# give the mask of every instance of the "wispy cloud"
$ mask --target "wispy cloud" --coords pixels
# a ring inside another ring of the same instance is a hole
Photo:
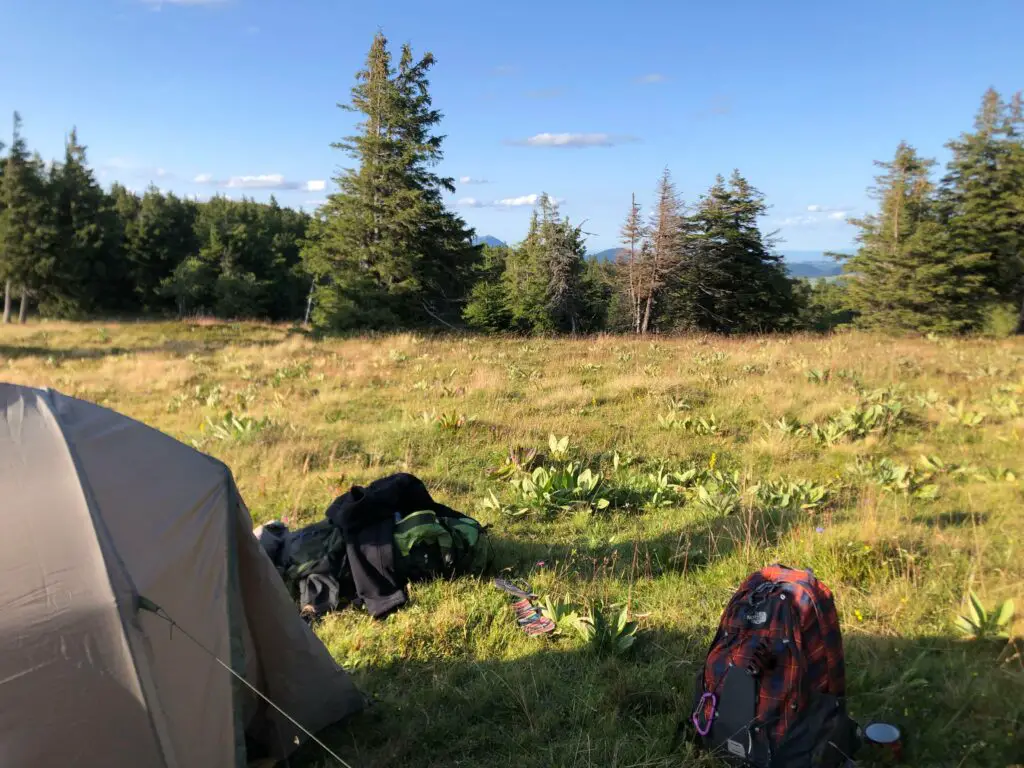
[[[260,27],[255,25],[251,25],[247,27],[244,30],[247,35],[258,35],[260,32]]]
[[[712,97],[707,105],[691,114],[696,119],[705,119],[717,117],[722,117],[731,114],[733,107],[731,97],[719,94]]]
[[[216,179],[211,173],[201,173],[193,178],[194,183],[213,186],[225,189],[258,190],[297,190],[315,192],[322,192],[326,186],[326,180],[309,180],[303,182],[288,180],[281,174],[267,174],[234,176],[227,179]]]
[[[561,87],[551,87],[526,91],[525,95],[527,98],[539,100],[548,100],[562,98],[566,93],[566,89]]]
[[[649,73],[635,78],[635,82],[639,84],[657,84],[666,82],[668,77],[661,73]]]
[[[131,159],[122,157],[112,157],[96,166],[101,178],[113,177],[118,178],[128,177],[151,180],[157,178],[168,180],[176,178],[174,174],[162,167],[154,167],[141,164]]]
[[[808,212],[817,213],[825,213],[839,211],[845,211],[846,207],[836,207],[817,204],[809,204],[806,209]]]
[[[461,185],[481,184],[485,184],[490,183],[486,179],[465,175],[459,177],[458,182]]]
[[[509,140],[510,144],[533,147],[560,148],[612,147],[616,145],[639,142],[638,138],[634,136],[604,133],[549,133],[545,132],[520,140]]]
[[[793,228],[800,227],[806,228],[831,227],[836,222],[843,222],[851,215],[851,211],[843,209],[836,209],[818,205],[808,205],[807,209],[808,213],[788,216],[774,222],[776,226]]]
[[[519,69],[517,66],[504,64],[505,65],[497,65],[491,69],[491,74],[494,76],[509,76],[518,73]]]
[[[460,207],[477,208],[492,208],[507,209],[523,207],[530,207],[535,206],[541,195],[534,193],[520,196],[494,200],[482,200],[472,197],[467,197],[460,199],[457,203]],[[557,199],[553,202],[563,202]]]

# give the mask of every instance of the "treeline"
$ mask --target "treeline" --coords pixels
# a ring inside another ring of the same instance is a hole
[[[952,155],[938,184],[933,177],[934,159],[922,158],[907,142],[900,142],[892,161],[875,163],[883,169],[870,193],[879,202],[877,212],[851,222],[858,226],[860,249],[845,265],[847,296],[843,299],[862,325],[886,330],[955,333],[977,330],[989,321],[1024,334],[1024,109],[1019,91],[1007,102],[992,88],[985,93],[973,129],[946,144]]]
[[[430,171],[441,158],[442,137],[434,133],[442,115],[431,104],[427,74],[435,59],[429,54],[417,59],[406,44],[395,66],[383,34],[377,34],[346,108],[362,116],[357,133],[334,145],[347,152],[354,164],[335,179],[338,189],[314,221],[303,259],[316,280],[314,321],[334,329],[396,327],[422,324],[463,325],[490,332],[589,332],[607,329],[644,332],[700,329],[731,332],[768,331],[796,327],[800,322],[801,293],[787,276],[771,240],[760,232],[756,221],[765,211],[764,197],[739,174],[718,181],[690,208],[679,199],[667,171],[659,184],[654,215],[645,222],[635,204],[623,232],[630,257],[608,265],[587,260],[584,230],[559,214],[555,202],[542,195],[524,240],[513,248],[473,248],[471,229],[443,205],[442,192],[454,190],[452,181]]]
[[[302,318],[312,283],[301,264],[300,252],[311,217],[276,204],[215,197],[207,202],[196,202],[151,187],[141,196],[116,183],[108,190],[102,188],[86,160],[86,150],[73,130],[68,137],[63,161],[46,163],[37,153],[29,153],[19,117],[15,115],[12,145],[0,159],[0,279],[5,287],[4,322],[9,322],[16,299],[23,322],[31,304],[46,317],[81,318],[92,316],[209,313],[224,317]]]
[[[736,171],[727,182],[721,176],[691,209],[682,203],[667,169],[659,181],[653,213],[646,221],[635,198],[622,229],[622,248],[616,261],[609,263],[586,260],[582,229],[558,215],[556,207],[547,196],[542,196],[525,240],[515,248],[487,248],[479,281],[473,289],[464,316],[471,326],[487,331],[566,332],[609,330],[639,334],[696,330],[733,333],[775,331],[800,327],[807,292],[789,279],[770,238],[761,232],[756,221],[765,211],[763,196]]]
[[[471,228],[443,202],[454,183],[433,171],[442,159],[441,112],[433,107],[428,77],[433,55],[415,56],[407,44],[394,59],[383,34],[377,33],[345,109],[360,116],[356,132],[333,145],[347,154],[352,164],[333,179],[338,189],[313,217],[277,205],[217,198],[201,203],[150,188],[140,197],[117,184],[105,191],[98,183],[74,131],[69,135],[64,160],[48,164],[27,149],[16,115],[12,145],[0,159],[0,279],[6,284],[5,321],[11,313],[12,294],[20,298],[22,316],[33,301],[44,316],[77,317],[116,314],[190,314],[306,320],[327,331],[465,326],[487,332],[584,333],[605,330],[640,334],[697,331],[740,333],[830,328],[850,323],[897,332],[972,332],[992,323],[1024,333],[1024,121],[1019,93],[1006,104],[994,90],[986,93],[974,130],[949,143],[953,156],[939,181],[932,178],[933,163],[902,142],[871,190],[879,210],[850,222],[859,228],[859,250],[844,263],[844,277],[834,282],[790,280],[771,235],[758,228],[766,209],[764,196],[737,171],[691,202],[682,200],[666,169],[646,215],[635,197],[623,221],[618,259],[605,263],[587,258],[583,227],[560,214],[552,198],[541,196],[523,241],[514,247],[475,247]]]

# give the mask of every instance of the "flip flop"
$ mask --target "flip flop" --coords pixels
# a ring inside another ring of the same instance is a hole
[[[539,617],[538,618],[522,626],[528,636],[538,636],[552,633],[556,628],[555,622],[549,618]]]
[[[494,582],[495,586],[509,594],[520,599],[511,604],[518,624],[528,636],[538,636],[553,633],[557,626],[553,620],[544,616],[541,609],[531,601],[538,596],[529,591],[529,585],[524,582],[526,589],[521,588],[509,580],[497,578]]]
[[[522,589],[510,581],[502,578],[494,578],[494,586],[514,596],[527,599],[535,598],[538,596],[529,591],[529,585],[524,582],[526,584],[527,590]]]

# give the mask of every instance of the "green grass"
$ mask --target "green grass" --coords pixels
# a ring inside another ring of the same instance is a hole
[[[250,324],[46,324],[0,328],[0,379],[53,388],[120,410],[214,454],[231,465],[256,522],[285,517],[293,524],[312,523],[339,491],[397,470],[419,474],[438,498],[493,525],[499,567],[529,579],[541,594],[604,605],[628,605],[641,630],[631,653],[596,656],[575,631],[540,641],[518,633],[504,597],[485,582],[471,579],[413,586],[410,606],[382,623],[348,610],[326,618],[317,632],[377,704],[324,736],[353,766],[672,766],[698,764],[683,745],[671,751],[677,724],[689,711],[693,679],[727,598],[747,572],[774,561],[810,567],[835,591],[846,644],[850,706],[858,720],[889,719],[905,728],[913,766],[1005,766],[1024,761],[1024,670],[1021,641],[964,642],[953,627],[969,588],[991,609],[1006,597],[1024,603],[1022,484],[1024,473],[1024,340],[891,339],[863,334],[753,338],[516,340],[400,335],[317,341],[293,328]],[[515,486],[492,471],[531,448],[547,466],[572,460],[601,474],[601,489],[565,504],[536,503],[523,515]],[[656,498],[657,476],[690,468],[701,478]],[[550,434],[570,438],[566,458],[551,455]],[[326,764],[312,747],[299,757],[311,765]],[[608,509],[596,510],[598,496],[611,500]]]

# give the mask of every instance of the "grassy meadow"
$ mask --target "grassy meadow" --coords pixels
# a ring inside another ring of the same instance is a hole
[[[43,324],[0,327],[0,380],[56,389],[125,412],[229,463],[256,522],[283,518],[293,525],[314,522],[337,493],[389,473],[407,470],[423,478],[436,498],[491,525],[498,569],[528,579],[538,593],[580,604],[627,607],[640,629],[629,652],[598,654],[570,627],[554,638],[531,639],[517,629],[506,598],[484,578],[412,586],[410,606],[381,623],[349,610],[325,618],[316,631],[376,704],[324,738],[355,768],[450,766],[671,766],[703,764],[673,737],[691,707],[692,682],[726,601],[747,572],[776,561],[811,568],[835,592],[846,646],[849,700],[857,720],[886,719],[903,726],[912,766],[1006,766],[1024,763],[1024,643],[993,639],[966,643],[953,625],[971,588],[989,610],[1007,597],[1024,606],[1024,442],[1024,340],[892,339],[857,333],[828,336],[542,339],[399,335],[317,340],[294,328],[252,324]],[[314,747],[291,764],[327,765]]]

